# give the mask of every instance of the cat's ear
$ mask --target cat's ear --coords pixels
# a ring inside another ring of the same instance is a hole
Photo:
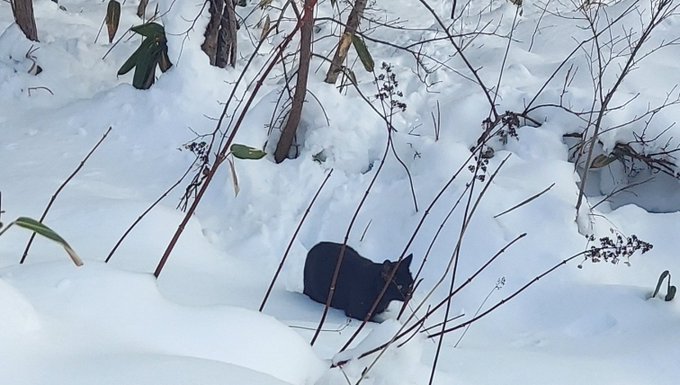
[[[409,268],[412,261],[413,255],[414,254],[410,254],[402,260],[401,265],[402,266],[406,266],[404,267]]]

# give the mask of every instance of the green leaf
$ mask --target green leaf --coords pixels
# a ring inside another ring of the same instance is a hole
[[[13,223],[20,227],[30,230],[63,246],[66,251],[77,266],[83,265],[82,261],[76,253],[64,239],[51,229],[45,225],[31,218],[25,217],[20,217],[13,222]]]
[[[66,244],[68,243],[55,232],[45,225],[38,221],[28,217],[20,217],[15,220],[15,224],[20,227],[22,227],[35,232],[49,239],[62,244]]]
[[[266,156],[266,152],[252,147],[240,144],[232,144],[230,150],[233,155],[237,158],[242,159],[246,159],[255,160],[260,159]]]
[[[594,158],[591,164],[590,168],[601,168],[606,166],[618,159],[618,157],[612,154],[610,155],[600,154]]]
[[[163,26],[157,23],[153,22],[149,22],[141,25],[131,27],[132,31],[144,36],[153,38],[158,37],[165,37],[165,32]]]
[[[149,50],[154,43],[153,39],[146,38],[148,39],[144,39],[140,46],[127,60],[119,70],[117,75],[124,75],[136,66],[142,55]]]
[[[155,75],[155,69],[159,59],[162,48],[151,38],[146,38],[145,42],[148,40],[152,43],[144,45],[144,41],[140,49],[143,49],[139,54],[137,59],[135,72],[133,78],[133,86],[138,89],[148,89],[154,81]]]
[[[135,52],[131,55],[119,70],[117,75],[123,75],[135,68],[132,85],[138,89],[148,89],[155,81],[155,74],[156,66],[160,66],[162,72],[166,71],[173,66],[167,54],[167,42],[163,27],[155,23],[149,23],[133,27],[132,30],[146,37]]]
[[[139,52],[139,48],[130,56],[117,72],[117,75],[123,75],[127,73],[131,70],[136,66],[137,57]]]
[[[110,0],[108,4],[106,16],[106,21],[109,39],[109,43],[112,43],[119,26],[120,17],[121,11],[121,6],[119,2],[115,0]]]
[[[352,36],[352,43],[363,65],[367,72],[373,72],[374,68],[374,61],[369,52],[365,44],[361,38],[354,33]]]

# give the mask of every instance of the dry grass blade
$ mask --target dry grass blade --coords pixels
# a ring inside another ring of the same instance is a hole
[[[118,30],[121,12],[121,6],[119,2],[115,0],[110,0],[107,7],[107,11],[105,21],[107,26],[109,41],[109,43],[112,43]]]
[[[516,205],[494,216],[494,218],[497,218],[514,210],[527,204],[536,199],[550,190],[550,189],[556,185],[553,182],[550,186],[538,193],[530,197]]]
[[[235,196],[238,196],[240,189],[234,163],[231,158],[227,158],[230,168],[232,178],[232,182],[235,194]]]

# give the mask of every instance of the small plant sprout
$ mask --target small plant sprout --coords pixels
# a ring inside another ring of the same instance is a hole
[[[669,271],[665,270],[660,276],[657,283],[656,287],[653,293],[650,298],[655,298],[659,292],[662,285],[665,279],[668,278],[666,295],[663,299],[667,302],[671,301],[674,299],[677,289],[675,285],[671,285],[671,276]]]
[[[168,54],[167,42],[164,27],[157,23],[150,22],[145,24],[132,27],[131,30],[136,33],[142,35],[144,39],[137,50],[133,53],[121,67],[118,72],[119,76],[127,73],[134,68],[133,86],[138,89],[147,89],[151,87],[155,81],[155,73],[157,65],[164,73],[172,67]]]

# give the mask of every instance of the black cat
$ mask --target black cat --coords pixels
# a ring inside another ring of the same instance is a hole
[[[333,297],[331,307],[344,310],[347,316],[361,320],[365,319],[383,288],[392,270],[397,266],[397,262],[386,260],[382,263],[375,263],[361,256],[352,247],[346,246]],[[304,293],[317,302],[325,304],[328,296],[332,279],[341,250],[342,244],[330,242],[321,242],[313,247],[307,254],[304,270]],[[392,300],[405,301],[410,297],[413,286],[413,279],[409,269],[412,258],[412,253],[401,261],[393,278],[384,295],[378,304],[371,318],[384,311]]]

